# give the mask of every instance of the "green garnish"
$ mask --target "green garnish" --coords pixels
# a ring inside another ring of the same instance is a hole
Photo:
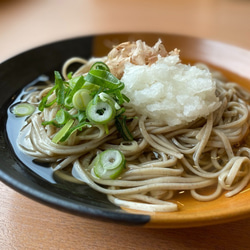
[[[81,89],[83,85],[85,82],[84,77],[82,76],[78,76],[80,77],[71,78],[73,79],[69,80],[69,85],[72,90],[69,94],[68,97],[72,98],[75,93],[80,89]]]
[[[66,124],[68,120],[72,118],[72,117],[66,110],[62,109],[58,111],[56,115],[55,119],[58,124]]]
[[[94,69],[109,71],[110,73],[110,69],[109,68],[105,63],[101,62],[97,62],[95,63],[91,66],[90,71],[92,70],[96,70]]]
[[[68,79],[72,79],[73,72],[69,72],[67,75]]]
[[[120,106],[125,102],[129,102],[129,98],[122,94],[121,91],[124,87],[124,83],[123,83],[111,73],[107,65],[101,61],[93,64],[90,70],[86,76],[81,76],[73,77],[72,73],[68,75],[69,80],[65,81],[62,78],[59,72],[55,71],[55,85],[42,99],[39,105],[39,110],[41,111],[54,105],[58,105],[60,110],[57,113],[55,118],[50,121],[43,121],[42,125],[51,125],[60,128],[58,132],[54,137],[52,141],[56,143],[66,141],[70,135],[76,131],[81,131],[83,127],[90,126],[97,124],[103,124],[108,135],[109,132],[108,127],[108,123],[124,112],[124,108]],[[128,136],[123,138],[128,138],[129,132],[124,122],[116,122],[118,131],[124,130],[122,131]],[[70,115],[70,109],[75,108],[78,112],[74,115]],[[51,94],[55,94],[55,98],[50,98]],[[53,100],[48,103],[49,99]]]
[[[62,124],[58,124],[55,119],[54,120],[48,121],[43,121],[42,124],[44,126],[48,125],[52,125],[58,128],[60,128],[64,126]]]
[[[91,92],[89,90],[85,89],[79,89],[73,96],[72,102],[74,107],[78,110],[86,110],[86,108],[88,104],[91,100],[92,99]]]
[[[59,72],[56,71],[54,72],[55,76],[55,84],[56,88],[57,104],[59,105],[63,105],[64,103],[65,94],[64,89],[64,83],[61,76]]]
[[[62,139],[69,130],[73,124],[75,122],[73,121],[75,120],[71,119],[57,132],[57,134],[53,137],[52,142],[57,143]]]
[[[72,127],[66,131],[66,132],[60,140],[60,142],[63,142],[67,140],[70,136],[72,134],[77,130],[81,131],[83,129],[81,128],[88,127],[92,127],[92,125],[90,123],[86,122],[82,122],[80,123],[79,123],[75,126]]]
[[[116,117],[115,122],[116,127],[118,131],[121,135],[125,141],[132,141],[133,139],[133,137],[128,128],[126,123],[127,117],[123,115],[120,115]]]
[[[81,122],[86,121],[87,117],[86,116],[86,112],[85,111],[81,111],[79,110],[77,115],[75,116],[78,120],[78,122]]]
[[[35,110],[35,106],[31,104],[27,103],[20,103],[16,105],[15,105],[12,112],[13,112],[13,114],[20,117],[25,116],[27,116],[33,114]]]
[[[45,109],[43,108],[47,108],[53,105],[56,101],[56,99],[55,99],[49,103],[47,103],[47,101],[49,97],[54,91],[57,87],[58,86],[54,86],[54,87],[50,89],[50,91],[46,94],[47,95],[43,97],[38,107],[39,110],[42,111]]]
[[[95,102],[94,99],[88,104],[86,114],[89,121],[95,124],[106,124],[110,122],[110,121],[114,119],[116,112],[114,105],[110,102],[106,102],[100,101]]]
[[[124,155],[119,151],[114,149],[109,149],[97,155],[92,164],[95,175],[99,178],[104,179],[114,179],[118,177],[121,173],[125,167],[125,163],[126,163]]]
[[[86,81],[88,81],[99,86],[110,89],[111,90],[122,90],[124,87],[124,83],[123,83],[117,78],[108,71],[95,69],[94,70],[90,70],[86,77],[85,76]]]
[[[86,89],[90,91],[92,96],[93,96],[98,92],[100,88],[99,86],[94,84],[87,81],[86,81],[83,86],[83,87],[81,88]]]

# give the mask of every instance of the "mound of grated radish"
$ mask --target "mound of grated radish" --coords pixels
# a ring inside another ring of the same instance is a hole
[[[192,66],[180,63],[179,55],[169,55],[166,57],[161,57],[159,56],[157,61],[150,65],[135,65],[131,63],[126,63],[123,76],[121,80],[125,85],[124,94],[126,94],[130,99],[129,105],[133,107],[139,114],[146,115],[150,118],[155,119],[160,122],[164,122],[171,126],[188,123],[202,117],[206,117],[212,112],[216,110],[221,104],[215,93],[216,89],[216,82],[213,80],[212,75],[207,69],[201,69],[195,66]]]

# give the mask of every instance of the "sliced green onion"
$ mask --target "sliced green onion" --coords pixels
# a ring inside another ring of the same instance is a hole
[[[60,140],[60,142],[63,142],[67,140],[70,136],[72,134],[77,130],[81,131],[83,127],[91,127],[92,125],[87,122],[82,122],[78,124],[77,125],[70,128],[64,135]]]
[[[110,72],[110,69],[109,68],[105,63],[101,62],[97,62],[95,63],[94,63],[90,69],[90,71],[93,70],[97,69],[100,70],[105,70]]]
[[[124,83],[122,82],[112,74],[108,71],[102,70],[93,69],[95,70],[88,71],[90,72],[86,75],[85,80],[97,85],[105,88],[122,90],[124,87]]]
[[[79,123],[85,121],[86,121],[87,116],[86,118],[86,113],[87,112],[78,110],[78,114],[75,116],[78,120]]]
[[[126,116],[122,115],[118,116],[117,116],[115,120],[115,124],[118,131],[121,135],[125,141],[133,141],[133,137],[128,128],[126,122],[126,118],[127,120]]]
[[[71,92],[72,97],[73,95],[74,93],[82,87],[85,81],[84,80],[83,76],[79,76],[75,77],[69,80],[69,85],[73,92],[73,94]]]
[[[73,107],[72,98],[68,96],[67,95],[64,101],[64,106],[68,109],[74,108]]]
[[[100,86],[94,84],[87,81],[86,81],[82,87],[83,89],[87,89],[88,90],[94,94],[97,92],[100,87]]]
[[[72,102],[73,97],[76,92],[81,89],[84,83],[84,79],[83,76],[79,76],[79,77],[72,78],[69,82],[70,87],[67,89],[69,89],[69,93],[64,95],[67,97],[65,98],[64,103],[65,107],[69,109],[73,108],[74,106]],[[72,87],[72,91],[71,89]]]
[[[57,104],[60,105],[64,104],[64,98],[65,94],[64,89],[64,83],[60,74],[58,71],[56,71],[54,72],[55,78],[55,86],[58,88],[56,88]]]
[[[72,79],[73,73],[74,72],[69,72],[67,75],[68,79]]]
[[[61,140],[70,128],[73,125],[74,121],[75,120],[71,119],[57,132],[57,134],[53,137],[52,142],[57,143]]]
[[[23,116],[27,116],[33,114],[35,110],[35,106],[31,104],[27,103],[20,103],[16,105],[15,105],[12,112],[13,112],[14,115],[22,117]]]
[[[48,104],[47,105],[47,101],[49,97],[54,91],[57,87],[58,86],[54,86],[54,87],[50,89],[50,90],[42,99],[38,107],[39,110],[41,111],[45,110],[43,109],[49,107],[52,105],[56,102],[56,99],[55,99],[51,102]]]
[[[48,125],[52,125],[59,128],[63,127],[63,124],[59,124],[54,120],[50,120],[52,121],[43,121],[42,124],[44,126]]]
[[[116,109],[117,110],[119,110],[121,108],[119,104],[116,102],[115,101],[111,96],[104,92],[99,93],[98,95],[102,101],[106,102],[107,101],[111,102],[114,106]]]
[[[128,103],[129,101],[130,103],[130,100],[126,95],[122,94],[122,97],[124,101]]]
[[[86,114],[89,121],[95,124],[106,124],[112,120],[114,119],[116,112],[114,105],[110,102],[105,102],[99,101],[95,103],[95,99],[92,99],[89,103],[86,110]]]
[[[59,110],[56,114],[55,120],[56,120],[58,124],[66,124],[69,119],[71,119],[71,116],[66,110],[63,109]]]
[[[85,110],[88,104],[92,99],[91,92],[89,90],[85,89],[80,89],[73,95],[72,102],[74,107],[78,110]]]
[[[94,160],[92,166],[93,164],[93,169],[95,174],[98,178],[105,179],[114,179],[118,177],[121,173],[125,167],[125,158],[123,154],[120,151],[112,149],[111,149],[104,151],[98,155],[97,156]]]
[[[55,86],[42,99],[39,105],[39,110],[42,111],[54,104],[58,105],[60,110],[56,114],[55,118],[50,121],[44,121],[42,125],[53,125],[61,128],[51,141],[57,143],[61,141],[65,141],[75,130],[80,130],[85,126],[90,126],[94,124],[99,124],[104,125],[106,133],[109,134],[109,122],[123,113],[125,109],[119,106],[130,99],[121,93],[121,91],[124,87],[124,83],[122,82],[111,73],[109,68],[104,62],[97,62],[92,65],[90,70],[86,76],[81,76],[73,77],[72,73],[68,73],[68,81],[64,81],[58,71],[54,71],[55,79]],[[125,134],[126,140],[131,139],[125,120],[120,120],[116,122],[120,128],[121,134]],[[67,112],[73,108],[78,110],[78,114],[71,115]],[[47,104],[49,98],[54,93],[56,97]],[[76,125],[73,126],[74,122]]]

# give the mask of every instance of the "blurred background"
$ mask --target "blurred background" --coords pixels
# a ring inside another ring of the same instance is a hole
[[[250,0],[156,0],[152,1],[148,0],[126,0],[122,1],[114,0],[17,0],[0,0],[0,62],[21,52],[40,45],[58,40],[90,34],[121,32],[136,32],[140,31],[151,32],[163,32],[188,35],[222,41],[242,47],[250,49],[249,35],[250,31]]]

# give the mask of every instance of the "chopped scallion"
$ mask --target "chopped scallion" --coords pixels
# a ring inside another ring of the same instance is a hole
[[[52,142],[57,143],[62,139],[71,127],[73,125],[74,121],[75,120],[71,119],[57,132],[57,134],[53,137]]]
[[[95,63],[91,66],[90,71],[95,69],[109,71],[110,73],[110,70],[108,66],[103,62],[97,62]]]
[[[84,89],[86,89],[90,91],[92,95],[95,95],[99,89],[101,87],[99,86],[94,84],[87,81],[86,81],[82,87]]]
[[[85,78],[85,80],[102,87],[112,89],[117,89],[122,90],[124,87],[124,83],[121,82],[121,81],[108,71],[107,71],[95,69],[90,71],[89,72]]]
[[[56,127],[61,128],[51,141],[56,143],[67,140],[69,136],[77,130],[81,130],[85,126],[91,126],[95,124],[99,124],[103,125],[107,134],[109,133],[109,122],[113,120],[124,112],[125,108],[121,106],[124,102],[128,102],[129,100],[121,91],[124,87],[124,83],[122,82],[111,73],[109,68],[104,62],[97,62],[92,65],[88,74],[84,76],[82,75],[74,77],[72,72],[67,75],[67,80],[64,81],[58,70],[54,72],[55,84],[42,99],[38,108],[41,111],[54,105],[58,105],[59,110],[51,121],[43,121],[41,125],[52,125]],[[129,134],[128,128],[126,128],[126,122],[118,120],[117,125],[123,133],[128,135],[124,138],[128,138]],[[74,115],[70,115],[71,110]]]
[[[60,110],[56,113],[56,117],[55,118],[58,124],[66,124],[69,119],[71,119],[71,116],[66,110],[62,109]]]
[[[64,98],[65,94],[64,89],[64,84],[61,76],[59,72],[57,71],[54,72],[55,76],[55,86],[57,86],[56,91],[57,100],[57,104],[60,105],[64,104]]]
[[[115,124],[118,131],[121,135],[125,141],[132,141],[133,139],[133,137],[128,128],[126,122],[126,118],[127,120],[126,116],[122,115],[118,116],[117,116],[115,120]]]
[[[91,92],[89,90],[85,89],[80,89],[73,95],[72,102],[74,107],[78,110],[85,110],[88,104],[91,100],[92,99]]]
[[[72,134],[77,130],[81,130],[80,131],[84,128],[82,127],[92,127],[90,126],[92,125],[87,122],[82,122],[78,124],[77,125],[70,128],[64,135],[60,140],[60,142],[63,142],[67,140],[70,136]]]
[[[69,72],[67,75],[68,79],[72,79],[73,72]]]
[[[78,110],[78,114],[75,116],[78,120],[78,122],[81,122],[86,121],[87,116],[86,118],[86,113],[87,112]]]
[[[114,119],[116,112],[114,105],[110,102],[107,102],[99,101],[95,103],[95,99],[92,99],[89,103],[86,110],[86,114],[89,121],[95,124],[105,124],[109,123],[112,119]]]
[[[13,112],[14,115],[22,117],[23,116],[27,116],[33,114],[35,110],[35,106],[31,104],[27,103],[20,103],[16,105],[15,105],[12,112]]]
[[[93,165],[93,169],[95,174],[98,178],[105,179],[114,179],[118,177],[121,173],[125,167],[125,158],[123,154],[119,151],[114,149],[109,149],[105,151],[104,151],[98,155],[96,157],[91,165]]]
[[[50,120],[52,121],[43,121],[42,124],[44,126],[48,125],[52,125],[59,128],[63,127],[63,125],[62,124],[58,124],[55,120]]]
[[[57,87],[58,86],[53,86],[55,87],[51,88],[49,92],[44,96],[39,104],[38,108],[41,112],[42,110],[43,112],[44,108],[48,108],[50,106],[57,101],[56,100],[56,99],[51,102],[52,103],[47,104],[47,101],[49,97],[54,91]]]

